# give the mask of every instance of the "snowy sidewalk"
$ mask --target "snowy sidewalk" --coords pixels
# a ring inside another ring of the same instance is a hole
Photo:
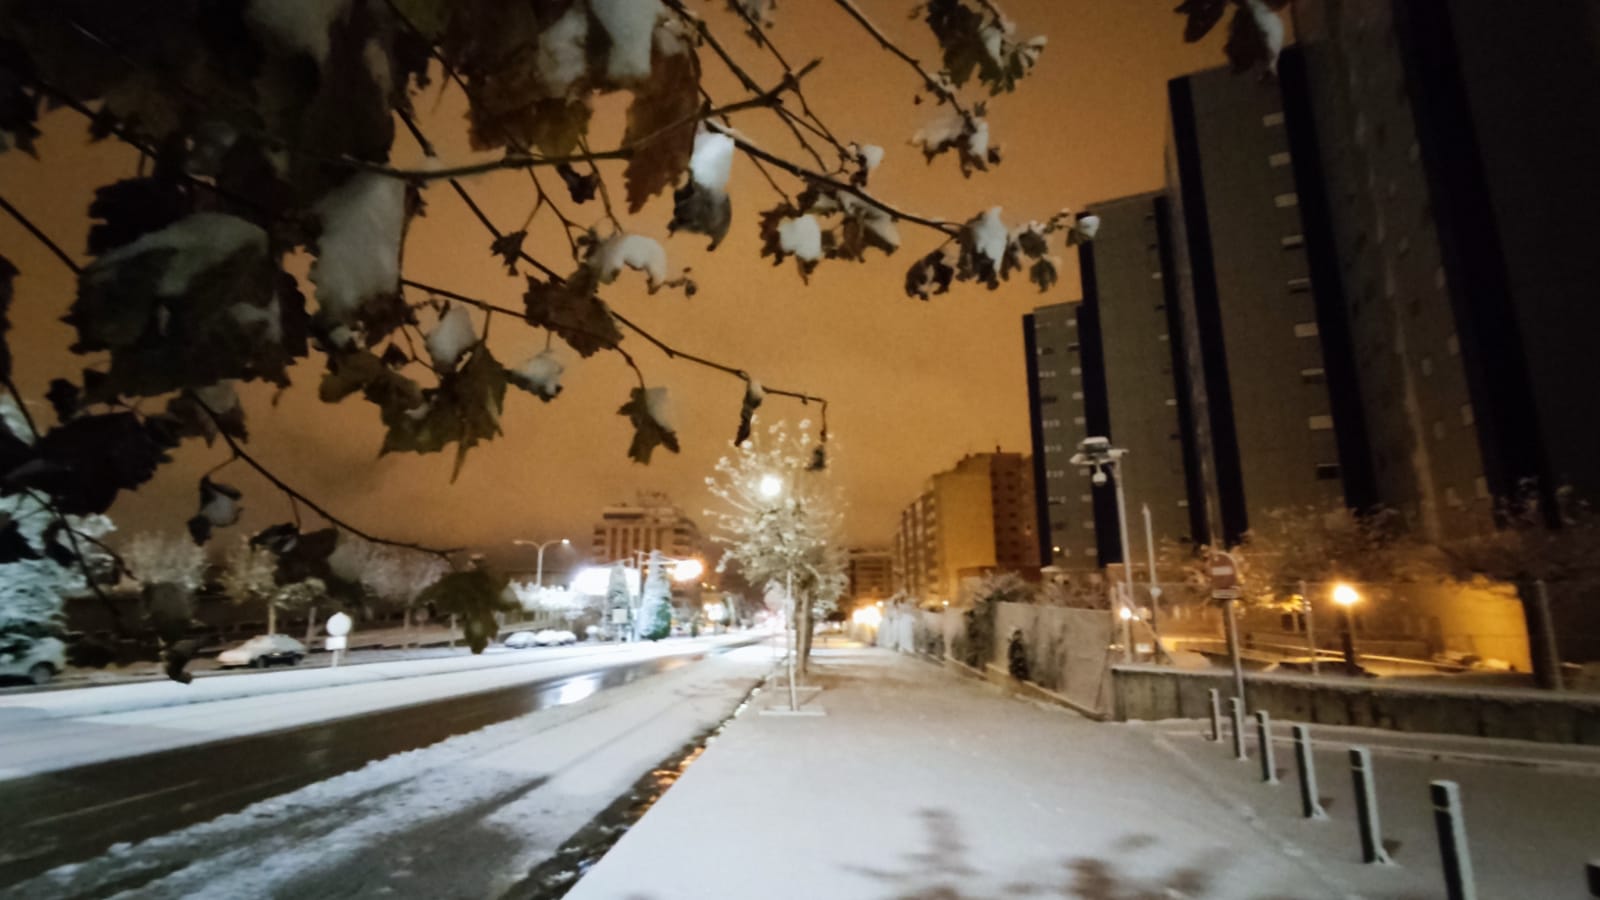
[[[1008,698],[997,690],[915,659],[871,648],[837,649],[816,649],[813,680],[826,688],[813,702],[826,710],[824,717],[764,716],[750,710],[733,722],[653,809],[568,894],[569,900],[675,900],[679,898],[991,898],[1004,896],[1275,898],[1343,897],[1352,892],[1229,802],[1196,787],[1191,774],[1147,732],[1088,721],[1066,712]],[[762,704],[784,703],[782,685],[770,684]]]

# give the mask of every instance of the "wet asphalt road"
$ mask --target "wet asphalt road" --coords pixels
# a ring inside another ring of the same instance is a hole
[[[0,782],[0,886],[13,884],[60,865],[92,858],[113,844],[143,840],[244,808],[254,802],[341,774],[392,754],[421,747],[563,702],[563,689],[582,682],[609,689],[687,664],[707,654],[703,652],[607,666],[475,694],[453,697],[279,732],[227,740]]]

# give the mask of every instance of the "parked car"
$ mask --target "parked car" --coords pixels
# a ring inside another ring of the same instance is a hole
[[[218,656],[218,663],[224,667],[241,667],[262,668],[277,664],[296,665],[308,652],[304,644],[283,634],[257,635],[236,646],[223,651]]]
[[[36,685],[42,685],[48,682],[66,667],[65,644],[55,637],[41,637],[11,645],[11,649],[0,653],[0,678],[23,678]]]
[[[542,629],[533,636],[538,646],[554,646],[575,644],[577,640],[576,636],[572,631],[556,629]]]
[[[538,645],[535,634],[528,631],[518,631],[506,637],[503,642],[504,647],[515,649],[522,649]]]

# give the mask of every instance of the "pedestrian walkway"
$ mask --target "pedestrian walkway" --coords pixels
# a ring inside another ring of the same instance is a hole
[[[874,648],[821,646],[814,652],[812,681],[824,689],[804,702],[824,709],[824,716],[761,715],[758,708],[736,718],[667,794],[567,895],[570,900],[704,900],[708,898],[926,898],[932,900],[1037,896],[1087,897],[1341,898],[1383,884],[1377,876],[1346,887],[1222,792],[1196,789],[1195,777],[1151,731],[1089,721],[1063,710],[1009,697],[997,689],[923,661]],[[755,705],[787,705],[782,683],[772,683]]]

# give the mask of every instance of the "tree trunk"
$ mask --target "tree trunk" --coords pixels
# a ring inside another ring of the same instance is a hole
[[[451,614],[448,625],[448,646],[453,649],[456,643],[456,614]]]
[[[317,618],[316,613],[317,609],[315,605],[308,607],[308,616],[306,628],[305,643],[308,648],[312,645],[315,633]]]
[[[268,602],[267,633],[270,635],[276,634],[277,607],[275,602],[269,598]]]
[[[798,598],[799,610],[796,620],[798,649],[797,654],[798,669],[802,675],[808,671],[808,664],[814,630],[812,601],[810,595]]]
[[[410,606],[403,607],[402,634],[402,645],[406,647],[411,646],[412,634],[411,630],[412,626],[412,610]]]

